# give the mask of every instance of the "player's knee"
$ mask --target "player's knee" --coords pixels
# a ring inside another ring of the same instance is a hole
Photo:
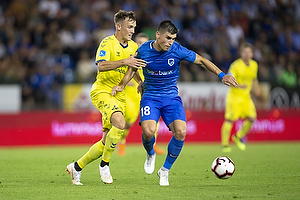
[[[248,121],[252,123],[255,123],[253,122],[257,119],[255,118],[250,117],[246,119],[248,120]]]
[[[125,119],[124,121],[121,120],[117,121],[114,125],[115,127],[121,130],[124,130],[126,126]]]
[[[145,140],[151,140],[153,138],[155,131],[155,129],[151,128],[145,128],[147,129],[143,129],[143,136]]]
[[[179,140],[181,141],[185,139],[186,133],[186,129],[179,129],[181,130],[176,130],[174,134],[174,137]]]
[[[124,117],[122,113],[121,112],[117,112],[113,114],[111,118],[111,122],[113,126],[119,129],[124,130],[126,126],[126,122]]]

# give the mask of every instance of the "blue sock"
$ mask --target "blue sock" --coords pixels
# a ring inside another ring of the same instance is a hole
[[[143,145],[149,156],[150,155],[154,155],[155,153],[153,146],[155,142],[155,137],[154,135],[152,139],[148,141],[144,139],[143,134],[142,137]]]
[[[163,167],[169,170],[171,170],[170,169],[175,161],[179,155],[183,146],[184,140],[182,141],[178,140],[173,136],[170,141],[168,147],[168,153],[164,164]]]

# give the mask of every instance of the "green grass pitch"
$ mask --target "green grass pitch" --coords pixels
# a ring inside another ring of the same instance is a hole
[[[72,186],[70,175],[65,172],[65,168],[71,161],[76,160],[88,150],[89,146],[80,146],[17,148],[0,148],[0,199],[102,199],[106,200],[141,199],[182,199],[251,199],[255,200],[262,199],[300,199],[300,143],[250,143],[245,152],[241,152],[234,145],[232,153],[222,154],[219,144],[185,144],[181,154],[171,169],[169,176],[170,187],[159,186],[159,180],[156,174],[157,170],[161,167],[166,155],[157,155],[155,173],[151,175],[145,174],[143,168],[145,157],[145,152],[141,144],[133,145],[128,145],[126,149],[127,155],[122,157],[114,153],[111,159],[110,169],[114,180],[113,184],[107,186],[101,182],[98,170],[99,160],[93,162],[83,170],[81,179],[83,186]],[[227,155],[235,162],[236,170],[232,178],[225,180],[219,180],[212,173],[210,168],[213,161],[217,156]],[[167,147],[163,143],[160,147]]]

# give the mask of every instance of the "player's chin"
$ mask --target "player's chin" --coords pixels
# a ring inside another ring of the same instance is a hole
[[[168,51],[170,48],[171,47],[165,47],[164,51]]]

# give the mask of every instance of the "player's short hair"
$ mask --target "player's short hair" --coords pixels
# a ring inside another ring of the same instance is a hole
[[[158,29],[158,32],[162,33],[162,34],[166,32],[168,32],[172,34],[177,34],[179,31],[176,27],[172,22],[171,20],[163,20],[159,25],[157,31]]]
[[[251,49],[253,53],[253,45],[247,42],[245,42],[241,44],[239,49],[240,51],[240,53],[243,49],[247,48],[251,48]]]
[[[149,37],[146,33],[140,32],[142,33],[138,33],[135,37],[135,41],[137,38],[147,38],[149,41]]]
[[[114,16],[114,23],[116,24],[120,22],[126,20],[124,19],[129,18],[129,21],[136,21],[136,19],[135,15],[133,11],[128,11],[128,12],[123,10],[119,10]]]

